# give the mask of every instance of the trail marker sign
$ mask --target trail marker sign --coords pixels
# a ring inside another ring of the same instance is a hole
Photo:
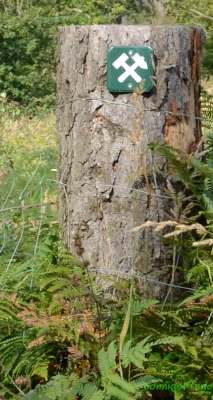
[[[154,67],[153,54],[153,49],[147,46],[142,47],[136,46],[115,46],[108,49],[107,60],[107,85],[110,92],[132,92],[139,86],[143,79],[144,85],[143,89],[147,92],[151,90],[153,86]]]

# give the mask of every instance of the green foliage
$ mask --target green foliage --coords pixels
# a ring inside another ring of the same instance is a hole
[[[32,266],[34,263],[33,273],[29,272],[22,288],[16,286],[17,273],[8,275],[8,281],[4,280],[4,291],[8,293],[12,281],[14,285],[12,290],[18,289],[11,297],[4,295],[0,305],[0,320],[6,320],[10,327],[6,325],[0,336],[0,357],[7,372],[17,376],[21,374],[33,376],[38,375],[46,380],[58,369],[62,371],[68,367],[69,346],[71,356],[70,361],[72,365],[72,357],[89,358],[98,347],[98,337],[95,333],[94,327],[97,319],[90,316],[94,306],[94,285],[91,289],[91,283],[88,279],[86,271],[64,250],[58,250],[58,254],[54,254],[56,264],[52,263],[52,256],[47,246],[47,253],[41,240],[40,246],[42,253],[38,252],[37,256],[28,261]],[[24,273],[26,267],[24,262],[22,268]],[[33,274],[33,285],[31,283]],[[82,340],[84,336],[87,341]]]
[[[165,158],[168,163],[169,163],[170,169],[168,173],[169,176],[175,181],[183,182],[186,187],[190,187],[191,190],[195,189],[194,188],[194,182],[192,179],[192,172],[183,160],[183,156],[182,152],[178,149],[174,148],[170,146],[166,143],[161,144],[159,143],[150,143],[148,147],[153,151],[154,155],[158,153],[162,154]]]
[[[180,2],[177,0],[169,0],[165,1],[167,14],[172,20],[172,24],[176,23],[188,25],[202,26],[206,31],[207,35],[207,39],[206,44],[204,48],[204,59],[203,64],[204,70],[203,72],[208,75],[211,75],[213,70],[213,40],[212,17],[213,9],[212,2],[205,0],[201,3],[197,0],[184,0]]]
[[[201,95],[201,102],[202,120],[202,125],[204,129],[205,135],[206,133],[206,131],[211,134],[211,130],[213,118],[213,100],[212,95],[208,94],[208,92],[207,91],[203,89]]]
[[[134,394],[134,398],[139,399],[144,392],[145,385],[159,381],[151,376],[134,379],[129,382],[121,378],[119,374],[117,373],[118,365],[115,360],[116,359],[117,349],[114,343],[111,343],[107,350],[101,349],[98,355],[98,365],[101,377],[101,385],[102,389],[99,389],[96,381],[90,382],[88,381],[89,377],[77,379],[77,376],[72,374],[68,377],[60,376],[53,377],[50,383],[41,387],[37,387],[34,391],[29,393],[25,398],[28,399],[38,399],[37,395],[41,392],[45,398],[57,400],[58,396],[63,399],[66,400],[74,399],[76,395],[80,395],[82,399],[87,400],[107,400],[117,399],[120,400],[130,400]],[[138,343],[142,349],[144,343]],[[128,352],[126,347],[125,352],[127,357]]]
[[[0,32],[1,54],[0,79],[0,92],[3,102],[2,112],[9,109],[12,100],[23,106],[32,114],[40,107],[47,108],[55,104],[55,51],[59,26],[90,24],[108,24],[121,23],[124,16],[129,23],[149,23],[153,20],[159,24],[163,13],[167,22],[190,24],[202,26],[206,29],[208,38],[205,48],[204,67],[205,73],[210,74],[213,69],[212,60],[213,47],[212,22],[212,7],[208,0],[203,1],[202,5],[197,1],[183,1],[167,0],[166,2],[125,0],[121,1],[98,0],[74,1],[65,0],[61,1],[51,0],[47,3],[43,0],[33,1],[16,1],[4,0],[0,5]],[[16,113],[25,108],[18,108],[15,102],[12,111]]]
[[[138,360],[134,363],[138,370],[133,369],[136,376],[133,375],[130,380],[121,377],[118,371],[120,366],[116,363],[118,348],[112,341],[107,350],[101,349],[98,355],[98,366],[100,373],[100,381],[90,375],[79,379],[72,374],[69,376],[54,376],[48,384],[37,388],[25,397],[27,399],[37,399],[38,394],[42,395],[46,398],[56,400],[59,396],[65,400],[80,398],[87,400],[91,400],[94,398],[98,400],[104,399],[113,400],[129,400],[133,397],[137,399],[141,398],[153,384],[167,382],[164,387],[168,386],[168,380],[175,379],[176,384],[182,385],[190,389],[180,392],[187,398],[199,399],[200,393],[193,392],[193,386],[190,391],[191,382],[189,378],[193,376],[191,371],[197,371],[201,374],[201,366],[199,363],[202,350],[205,354],[203,358],[207,357],[209,362],[213,355],[210,349],[203,347],[199,350],[198,342],[193,345],[185,343],[184,345],[181,337],[165,337],[165,338],[154,342],[150,342],[150,337],[138,342],[136,346],[131,346],[131,342],[127,341],[122,353],[122,365],[126,370],[132,363],[132,353],[137,354],[138,349],[143,356],[141,360],[137,359]],[[167,345],[174,346],[178,344],[184,348],[183,354],[171,350],[164,354],[156,353],[151,348],[162,344]],[[203,398],[207,398],[204,390]],[[208,366],[213,365],[211,360]],[[193,361],[190,364],[190,357]],[[136,371],[140,372],[139,377]],[[194,385],[198,382],[194,380]]]
[[[20,119],[19,125],[27,127],[24,133],[21,129],[17,131],[17,121],[10,121],[3,119],[0,132],[1,154],[0,160],[1,178],[0,205],[1,203],[0,222],[0,251],[1,255],[0,266],[0,271],[2,272],[6,270],[9,275],[12,268],[16,271],[17,276],[16,281],[20,285],[20,277],[25,278],[25,272],[19,271],[19,266],[25,263],[25,271],[33,268],[32,257],[37,254],[39,240],[41,239],[46,252],[48,247],[53,257],[58,238],[58,220],[57,210],[55,205],[56,195],[55,173],[50,170],[56,167],[57,155],[55,136],[55,129],[53,116],[48,116],[48,118],[39,119],[35,118],[30,127],[24,118]],[[8,276],[1,273],[0,284],[1,287],[5,287],[5,280]],[[38,132],[40,128],[42,133]]]
[[[208,218],[212,219],[213,215],[213,185],[212,181],[213,163],[213,137],[211,133],[207,138],[206,142],[206,146],[207,154],[206,163],[204,164],[207,170],[205,174],[204,185],[203,199],[206,206],[206,209],[208,214]]]
[[[29,113],[34,113],[36,108],[40,107],[45,108],[49,107],[55,103],[55,50],[59,26],[89,24],[100,24],[119,23],[124,15],[134,20],[137,14],[146,7],[140,5],[138,9],[136,1],[130,0],[124,0],[121,2],[117,2],[106,0],[97,1],[93,0],[80,1],[74,0],[71,2],[68,0],[61,1],[51,0],[47,2],[42,0],[17,2],[6,0],[0,3],[0,33],[1,55],[0,78],[0,92],[4,93],[9,102],[14,101],[28,107]]]
[[[56,29],[54,29],[52,18],[48,18],[44,15],[40,18],[39,13],[41,10],[37,8],[24,12],[20,18],[10,13],[0,13],[0,32],[1,52],[0,85],[1,91],[5,91],[8,101],[12,100],[20,102],[27,106],[31,101],[31,112],[34,106],[44,106],[48,107],[53,103],[55,96],[55,83],[52,77],[54,70],[54,43],[49,36],[55,34]]]

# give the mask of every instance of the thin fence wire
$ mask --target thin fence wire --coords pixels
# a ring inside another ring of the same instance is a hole
[[[145,276],[137,274],[133,274],[130,272],[128,272],[104,268],[97,269],[93,268],[89,268],[89,271],[104,275],[109,277],[113,275],[118,276],[123,276],[131,278],[134,277],[142,281],[146,282],[147,281],[154,284],[175,288],[184,290],[195,291],[195,289],[187,286],[177,285],[169,283],[168,283],[154,279],[148,278]]]
[[[89,101],[87,102],[97,101],[111,105],[115,106],[119,106],[131,108],[137,110],[141,109],[140,108],[140,107],[130,103],[111,101],[101,98],[97,98],[86,97],[82,98],[72,98],[60,105],[51,108],[45,111],[38,114],[30,121],[17,127],[6,135],[0,138],[0,140],[4,140],[14,133],[20,130],[22,130],[28,126],[37,123],[36,119],[44,116],[54,111],[62,109],[66,107],[66,105],[79,101]],[[188,114],[180,111],[181,112],[173,112],[168,110],[162,109],[158,109],[154,107],[155,108],[144,108],[143,111],[146,112],[155,112],[166,115],[168,114],[173,115],[179,117],[185,117],[205,122],[209,122],[213,123],[213,119],[204,117],[196,116],[192,114]],[[79,124],[79,126],[81,122],[80,120]],[[83,113],[85,110],[84,108]]]

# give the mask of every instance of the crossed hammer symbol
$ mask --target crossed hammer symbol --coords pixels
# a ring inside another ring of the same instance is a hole
[[[117,69],[121,67],[125,68],[125,72],[118,78],[118,81],[122,83],[127,78],[130,76],[137,82],[139,83],[142,79],[135,70],[138,66],[139,67],[143,69],[148,69],[148,66],[143,56],[140,56],[137,52],[133,57],[132,55],[132,59],[136,62],[132,65],[130,66],[125,62],[130,58],[124,52],[112,65]]]

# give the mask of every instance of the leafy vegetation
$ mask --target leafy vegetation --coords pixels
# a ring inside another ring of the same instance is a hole
[[[95,1],[95,0],[80,1],[74,0],[62,0],[64,1],[51,0],[47,2],[43,0],[31,1],[21,1],[5,0],[0,3],[0,35],[1,55],[0,78],[0,90],[9,102],[14,101],[18,102],[26,108],[32,114],[38,108],[47,108],[55,104],[55,93],[56,89],[55,80],[55,50],[59,26],[66,25],[95,24],[100,24],[119,23],[124,15],[128,16],[130,19],[135,20],[138,13],[148,8],[132,0],[125,0],[121,2],[117,2],[106,0]]]
[[[55,78],[55,52],[57,41],[58,27],[63,25],[100,24],[123,23],[121,22],[146,24],[155,23],[175,23],[200,25],[204,27],[207,33],[207,42],[205,48],[205,56],[204,60],[205,74],[210,75],[213,69],[212,60],[213,45],[212,38],[212,6],[207,0],[201,3],[190,0],[180,2],[172,0],[150,0],[146,1],[134,0],[112,1],[106,0],[64,1],[52,0],[47,2],[43,0],[31,1],[21,1],[5,0],[0,3],[0,33],[1,55],[0,78],[0,95],[9,102],[13,101],[22,106],[22,112],[35,113],[38,108],[48,108],[55,104],[55,93],[56,89]]]
[[[191,25],[195,25],[203,27],[206,33],[207,39],[206,44],[204,48],[204,58],[203,65],[204,69],[203,72],[209,76],[211,76],[213,69],[213,64],[212,60],[213,52],[213,38],[212,19],[213,7],[212,3],[207,0],[202,1],[202,4],[198,1],[189,0],[180,2],[175,0],[169,0],[166,3],[166,9],[168,17],[175,23]]]

